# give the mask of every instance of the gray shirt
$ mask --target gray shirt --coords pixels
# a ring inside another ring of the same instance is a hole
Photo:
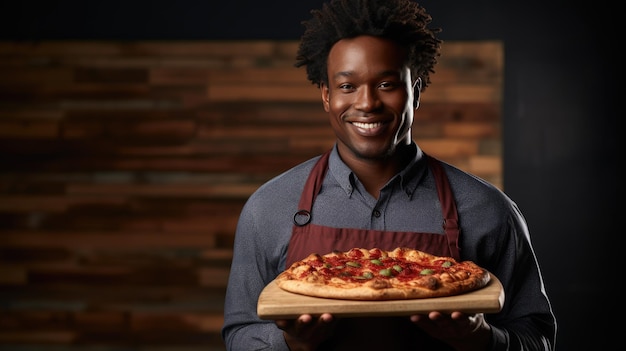
[[[461,259],[474,261],[498,277],[505,290],[506,301],[501,312],[485,316],[493,328],[492,350],[551,350],[555,340],[555,325],[550,303],[545,293],[541,275],[524,218],[514,202],[500,190],[483,180],[444,162],[443,166],[453,191],[459,216]],[[257,299],[263,288],[285,269],[286,254],[293,226],[293,218],[306,180],[319,156],[294,167],[264,184],[249,198],[241,212],[236,232],[232,265],[226,294],[222,335],[229,351],[257,350],[289,351],[281,330],[271,321],[259,319],[256,313]],[[356,176],[340,158],[335,147],[330,155],[328,170],[312,210],[312,223],[331,227],[433,233],[444,235],[442,212],[433,176],[429,171],[421,150],[413,143],[415,154],[413,161],[382,188],[378,200],[370,195]]]

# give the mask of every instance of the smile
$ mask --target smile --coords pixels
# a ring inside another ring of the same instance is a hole
[[[382,122],[370,123],[356,122],[352,122],[353,125],[359,128],[366,129],[373,129],[382,126]]]

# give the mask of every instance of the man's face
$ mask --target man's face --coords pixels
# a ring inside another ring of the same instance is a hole
[[[406,50],[391,41],[371,36],[361,36],[341,40],[332,47],[328,57],[327,69],[328,73],[328,85],[322,84],[321,88],[322,98],[325,110],[329,113],[331,125],[338,139],[338,148],[342,157],[365,159],[384,159],[394,154],[397,144],[410,142],[414,108],[413,104],[414,94],[410,70],[406,65]]]

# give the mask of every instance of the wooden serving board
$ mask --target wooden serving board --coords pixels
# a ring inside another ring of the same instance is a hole
[[[319,315],[323,313],[331,313],[337,316],[346,317],[369,316],[398,316],[425,313],[432,311],[449,312],[458,311],[470,313],[494,313],[500,311],[503,305],[505,296],[502,283],[492,274],[490,281],[484,288],[456,296],[420,299],[373,301],[362,301],[313,297],[293,293],[282,290],[274,281],[267,285],[261,293],[258,300],[257,313],[260,318],[273,320],[294,318],[302,314]]]

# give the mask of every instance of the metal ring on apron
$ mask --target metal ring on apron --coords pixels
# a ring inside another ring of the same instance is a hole
[[[311,222],[311,213],[307,210],[300,210],[295,213],[295,214],[293,219],[296,226],[304,226]]]

